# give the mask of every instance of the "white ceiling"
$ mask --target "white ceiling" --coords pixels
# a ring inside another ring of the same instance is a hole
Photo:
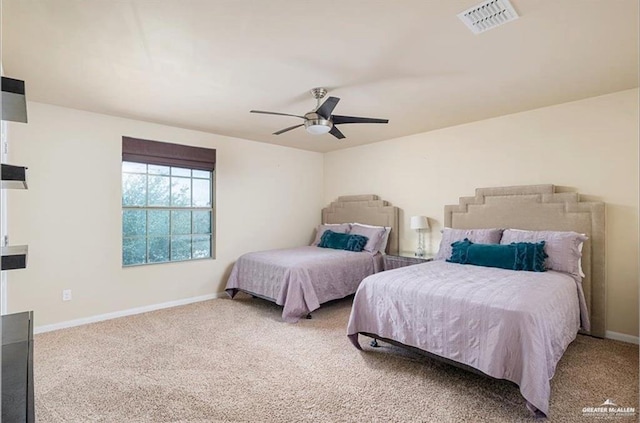
[[[85,110],[311,150],[325,152],[608,93],[638,86],[638,0],[511,0],[521,19],[474,36],[455,15],[480,2],[472,0],[326,0],[321,2],[304,0],[114,0],[88,1],[66,0],[2,0],[2,59],[5,75],[27,81],[27,99]],[[322,85],[341,100],[334,113],[391,119],[388,125],[346,125],[340,127],[347,138],[339,141],[330,135],[311,136],[301,128],[276,137],[270,133],[301,122],[298,118],[249,114],[251,108],[304,115],[316,105],[307,90]]]

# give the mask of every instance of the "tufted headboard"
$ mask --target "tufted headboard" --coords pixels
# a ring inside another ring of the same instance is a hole
[[[530,185],[520,186],[485,188],[476,189],[475,197],[461,197],[458,205],[445,205],[445,226],[462,229],[483,228],[509,228],[531,230],[573,231],[586,234],[590,239],[583,244],[582,259],[582,267],[585,274],[582,283],[590,317],[591,327],[589,334],[600,337],[605,335],[606,302],[605,283],[605,203],[581,201],[578,192],[556,192],[555,185]]]
[[[387,201],[381,200],[375,195],[354,195],[352,196],[342,196],[322,210],[322,223],[334,224],[337,223],[354,223],[354,222],[371,225],[391,227],[386,253],[395,254],[399,252],[399,213],[398,208],[390,205]]]

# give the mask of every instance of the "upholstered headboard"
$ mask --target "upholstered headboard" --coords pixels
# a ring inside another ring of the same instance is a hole
[[[582,282],[590,317],[591,327],[589,334],[600,337],[605,336],[605,300],[605,203],[581,201],[578,192],[556,192],[555,185],[531,185],[477,189],[474,197],[461,197],[459,205],[445,205],[445,226],[462,229],[483,228],[509,228],[531,230],[544,230],[573,231],[586,234],[590,239],[584,243],[582,254],[582,267],[586,276]]]
[[[387,201],[381,200],[375,195],[355,195],[353,196],[342,196],[322,210],[322,223],[327,223],[331,224],[340,223],[359,223],[371,225],[391,227],[386,253],[395,254],[399,252],[399,217],[398,208],[390,205]]]

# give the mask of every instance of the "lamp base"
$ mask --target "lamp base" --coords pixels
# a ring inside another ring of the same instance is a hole
[[[425,257],[425,250],[423,248],[419,247],[418,248],[415,253],[415,256],[418,257],[422,258]]]

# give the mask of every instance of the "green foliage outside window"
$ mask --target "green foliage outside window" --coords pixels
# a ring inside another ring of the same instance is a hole
[[[123,262],[124,266],[196,259],[212,257],[212,172],[165,166],[127,162],[122,163],[122,202]]]

